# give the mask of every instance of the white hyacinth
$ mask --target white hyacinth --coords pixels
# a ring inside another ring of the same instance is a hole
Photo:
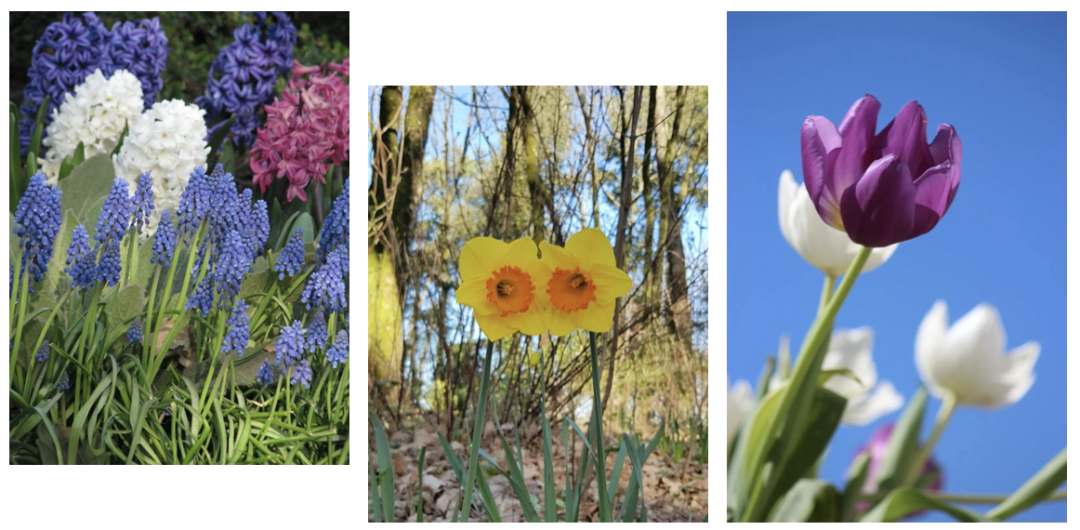
[[[101,70],[97,70],[75,88],[74,93],[67,93],[65,100],[58,108],[53,110],[53,120],[47,129],[47,135],[42,141],[44,157],[37,160],[46,175],[49,183],[57,183],[61,164],[64,158],[74,153],[79,143],[83,143],[85,159],[103,153],[109,153],[116,147],[126,125],[133,124],[143,110],[142,90],[140,82],[136,76],[125,70],[118,70],[107,80]]]
[[[156,103],[142,114],[130,128],[129,133],[118,155],[114,155],[113,160],[117,178],[125,178],[129,184],[129,193],[133,195],[140,174],[149,171],[153,181],[152,185],[154,209],[147,226],[143,229],[142,238],[148,238],[155,233],[163,211],[168,210],[174,214],[191,173],[196,167],[205,165],[210,149],[205,140],[207,129],[204,122],[204,111],[194,104],[186,104],[181,100],[171,100]]]

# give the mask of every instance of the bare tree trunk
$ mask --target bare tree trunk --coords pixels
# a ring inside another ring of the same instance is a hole
[[[538,244],[545,239],[544,206],[544,193],[545,189],[540,180],[538,160],[538,154],[537,125],[535,113],[527,87],[517,87],[524,119],[523,129],[524,143],[524,152],[523,161],[525,177],[530,195],[530,205],[531,221],[534,241]]]
[[[583,118],[586,136],[586,150],[588,154],[588,163],[591,182],[591,199],[592,207],[593,227],[599,228],[600,224],[598,207],[599,197],[599,176],[596,169],[595,154],[597,142],[596,142],[592,127],[593,123],[593,108],[595,92],[591,93],[587,102],[581,87],[575,86],[575,90],[583,113]]]
[[[675,192],[676,175],[672,174],[675,152],[681,141],[679,126],[687,92],[686,87],[678,87],[675,118],[670,145],[665,157],[665,178],[670,188],[668,192],[669,201],[668,208],[665,214],[668,218],[670,235],[667,240],[667,249],[668,288],[671,314],[670,329],[683,346],[685,353],[689,353],[691,349],[692,316],[688,293],[685,258],[682,237],[681,196]]]
[[[644,291],[645,306],[650,307],[654,294],[652,288],[654,284],[652,279],[656,274],[655,255],[653,249],[655,243],[653,234],[656,216],[653,194],[653,186],[650,173],[651,169],[651,154],[655,133],[657,109],[657,87],[652,85],[649,89],[649,103],[645,136],[645,149],[642,168],[643,196],[646,219],[644,243],[643,277],[645,282]]]

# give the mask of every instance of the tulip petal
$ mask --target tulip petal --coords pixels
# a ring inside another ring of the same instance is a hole
[[[801,131],[801,149],[804,183],[822,219],[835,228],[842,229],[842,221],[839,215],[839,196],[832,194],[826,184],[840,149],[842,140],[834,124],[823,116],[809,116],[804,122]]]
[[[938,128],[934,141],[928,148],[935,165],[949,164],[949,194],[945,206],[946,210],[950,207],[960,184],[962,153],[962,143],[954,127],[948,124],[940,124]]]
[[[577,312],[577,326],[592,332],[601,333],[607,332],[612,329],[615,305],[614,299],[608,303],[591,303],[588,308]]]
[[[565,246],[566,251],[577,259],[582,270],[591,270],[594,264],[602,264],[614,267],[616,264],[614,252],[611,243],[601,230],[593,228],[586,228],[575,234],[568,239]]]
[[[913,175],[920,175],[927,169],[935,164],[928,149],[926,131],[927,121],[924,109],[917,101],[912,100],[903,107],[897,115],[876,137],[876,145],[880,151],[875,158],[891,154],[896,156],[907,164]]]
[[[853,241],[868,247],[883,247],[913,238],[912,229],[914,218],[914,203],[916,192],[909,169],[901,160],[893,155],[888,155],[883,158],[873,162],[858,183],[845,191],[841,201],[841,213],[845,229]]]
[[[464,282],[479,277],[487,278],[500,262],[505,255],[509,247],[505,242],[489,237],[476,237],[466,242],[462,249],[459,261],[459,272]]]
[[[870,163],[875,157],[874,146],[877,118],[881,105],[873,96],[868,95],[854,103],[843,120],[838,131],[842,139],[842,144],[832,169],[831,177],[825,184],[830,196],[841,199],[846,190],[862,178]]]
[[[792,173],[788,170],[784,170],[780,177],[778,193],[778,206],[779,222],[782,234],[792,248],[796,246],[792,237],[793,223],[789,222],[792,203],[801,190],[799,185],[795,183]]]
[[[876,385],[877,373],[871,355],[873,332],[868,326],[852,330],[836,330],[831,338],[828,352],[822,364],[822,370],[843,368],[851,371],[858,381],[845,375],[838,375],[831,378],[826,382],[825,387],[850,400],[855,399],[869,392]]]
[[[872,392],[849,401],[842,418],[842,422],[849,425],[862,426],[871,423],[881,417],[900,409],[904,403],[904,399],[890,382],[884,381],[875,387]]]
[[[518,330],[511,326],[497,313],[487,315],[475,314],[475,318],[481,329],[490,341],[494,342],[506,337]]]
[[[1008,366],[1004,374],[1003,380],[1011,386],[1005,394],[1004,404],[1012,404],[1018,401],[1026,394],[1035,381],[1034,366],[1040,354],[1040,344],[1036,342],[1028,342],[1012,350],[1006,358]]]
[[[947,209],[950,192],[950,177],[951,171],[947,163],[929,169],[913,183],[916,189],[914,218],[912,232],[912,237],[916,237],[932,230],[944,215]]]
[[[612,266],[597,264],[592,267],[589,271],[593,281],[597,288],[594,294],[599,302],[607,302],[626,295],[630,290],[632,286],[632,281],[626,273],[616,267]]]
[[[455,292],[455,296],[459,304],[473,308],[475,314],[487,315],[498,311],[497,307],[487,298],[487,288],[486,286],[487,278],[481,277],[462,282]]]
[[[916,366],[922,380],[932,394],[940,399],[945,397],[946,390],[936,381],[937,367],[948,357],[940,353],[941,347],[948,329],[948,321],[947,304],[939,299],[932,307],[924,317],[917,332],[915,347],[915,354]]]

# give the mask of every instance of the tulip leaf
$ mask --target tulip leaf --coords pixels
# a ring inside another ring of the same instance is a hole
[[[839,516],[841,512],[841,497],[835,488],[827,482],[816,479],[802,479],[793,486],[774,507],[768,519],[769,522],[840,522]]]
[[[758,385],[758,394],[755,401],[760,402],[772,389],[770,387],[776,363],[775,359],[770,355],[766,360],[765,366],[759,378]]]
[[[864,452],[859,454],[849,468],[846,479],[846,484],[844,488],[840,521],[850,521],[854,514],[856,504],[862,494],[862,490],[868,475],[870,456],[868,452]]]
[[[891,433],[881,465],[878,482],[873,489],[882,493],[887,492],[901,485],[914,461],[918,446],[918,441],[927,402],[927,394],[925,388],[920,388],[903,412]]]
[[[874,508],[861,518],[859,522],[894,522],[917,511],[930,509],[948,514],[958,521],[963,522],[987,522],[986,518],[979,514],[926,495],[919,491],[907,488],[901,488],[892,492]]]
[[[988,517],[998,520],[1005,520],[1037,504],[1051,495],[1067,478],[1067,449],[1064,449],[1022,486],[998,506],[986,513]]]
[[[860,386],[867,387],[850,369],[844,368],[832,368],[834,369],[822,370],[822,371],[819,377],[819,385],[823,385],[834,376],[841,376],[850,378],[860,384]]]
[[[806,478],[820,460],[841,421],[847,402],[845,398],[825,388],[817,388],[809,409],[809,418],[796,443],[788,444],[791,452],[788,456],[772,491],[773,499],[777,501],[801,479]]]
[[[772,443],[767,438],[772,424],[776,419],[777,411],[783,395],[787,390],[786,385],[781,385],[779,389],[773,389],[764,398],[759,400],[745,424],[735,446],[728,475],[728,509],[734,513],[737,520],[741,520],[744,511],[747,506],[754,483],[761,479],[759,475],[763,470],[766,458],[766,448]]]

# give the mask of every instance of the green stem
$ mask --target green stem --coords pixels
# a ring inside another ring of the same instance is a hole
[[[207,229],[208,222],[202,222],[189,248],[188,264],[184,271],[184,278],[178,302],[175,309],[179,311],[183,309],[191,278],[190,272],[193,266],[198,247]],[[204,257],[203,263],[200,269],[200,277],[205,274],[206,266],[210,253],[208,249]]]
[[[153,333],[160,333],[162,322],[164,317],[170,296],[173,282],[177,268],[179,259],[179,252],[175,249],[164,287],[164,292],[162,297],[161,306],[156,319],[153,329]],[[158,348],[156,338],[151,341],[151,358],[155,355]],[[181,296],[181,301],[184,299]]]
[[[30,273],[23,274],[22,284],[19,288],[18,305],[17,303],[19,316],[10,357],[9,374],[9,382],[15,380],[15,369],[17,365],[18,355],[28,302],[27,302]]]
[[[154,276],[151,282],[150,293],[147,308],[148,312],[145,319],[144,324],[142,356],[143,366],[147,366],[151,352],[152,344],[156,341],[156,337],[152,335],[154,318],[154,303],[161,272],[161,266],[159,263],[155,268]]]
[[[125,270],[122,272],[120,284],[118,288],[123,289],[125,285],[130,284],[134,277],[135,272],[137,269],[137,263],[136,256],[138,245],[138,234],[134,229],[130,229],[129,246],[127,266]]]
[[[48,317],[42,325],[42,329],[35,345],[31,352],[35,353],[40,349],[49,330],[51,323],[56,316],[58,311],[72,291],[69,287],[68,289],[58,302],[54,306]],[[24,387],[24,391],[29,389],[31,381],[31,375],[28,369],[26,383]]]
[[[952,416],[957,402],[955,395],[951,392],[947,392],[944,397],[942,405],[938,412],[935,422],[934,428],[926,444],[917,450],[916,454],[911,466],[908,471],[904,485],[911,487],[917,481],[926,462],[929,458],[934,447],[940,438]]]
[[[923,494],[929,497],[946,502],[961,504],[999,504],[1008,499],[1011,495],[976,494],[922,491]],[[1057,490],[1041,502],[1049,502],[1067,500],[1067,490]],[[881,501],[889,494],[885,493],[879,493],[874,495],[865,496],[861,499],[873,503]]]
[[[825,310],[832,296],[834,289],[836,277],[832,275],[826,274],[822,292],[818,308],[818,316]]]
[[[494,342],[489,340],[488,346],[484,361],[479,398],[474,426],[473,438],[470,447],[469,462],[459,521],[467,521],[471,508],[472,494],[479,465],[478,459],[488,398],[488,390],[494,346]]]
[[[789,418],[789,412],[799,396],[799,390],[808,384],[816,385],[816,376],[824,359],[823,342],[831,335],[832,323],[851,290],[872,250],[868,247],[863,247],[855,257],[839,286],[822,312],[818,315],[801,346],[792,378],[784,389],[773,421],[771,421],[764,442],[770,446],[777,442],[781,432],[789,433],[793,436],[791,425],[806,418]],[[771,472],[768,484],[762,484],[762,469],[755,469],[750,484],[754,485],[744,521],[762,521],[768,507],[764,500],[769,499],[783,465]],[[763,454],[770,454],[772,450],[767,450]],[[808,381],[812,375],[815,381]]]
[[[598,362],[596,339],[596,333],[590,331],[589,334],[591,363],[594,395],[593,400],[593,417],[596,435],[594,445],[596,456],[596,476],[599,498],[600,522],[612,522],[607,492],[605,465],[604,434],[603,435],[600,381],[601,375]]]

